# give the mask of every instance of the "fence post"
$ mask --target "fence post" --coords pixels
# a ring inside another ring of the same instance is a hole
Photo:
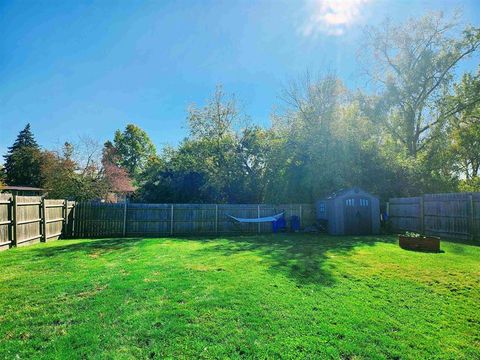
[[[64,225],[63,238],[67,238],[68,236],[68,200],[64,199],[63,216],[64,214]]]
[[[299,218],[300,228],[302,228],[302,206],[300,203],[299,208]]]
[[[259,217],[260,219],[260,206],[258,203],[257,208],[258,219]],[[257,232],[260,233],[260,222],[258,222],[257,225]]]
[[[468,211],[469,213],[468,222],[469,220],[468,227],[470,235],[470,239],[473,240],[475,237],[475,222],[474,211],[473,198],[472,194],[469,194],[468,197]]]
[[[12,223],[11,221],[12,227],[12,246],[15,245],[16,247],[17,243],[17,199],[17,195],[15,195],[13,196],[12,207]]]
[[[125,237],[126,235],[126,229],[127,211],[127,202],[125,199],[124,206],[123,217],[123,221],[122,236]]]
[[[215,233],[218,233],[218,204],[216,204],[215,207]]]
[[[71,237],[75,237],[76,213],[76,207],[77,203],[75,200],[72,205],[72,220],[71,233]]]
[[[171,222],[170,231],[170,235],[173,236],[174,230],[174,207],[172,203],[171,205]]]
[[[419,213],[420,219],[419,217],[420,225],[420,233],[423,234],[425,233],[424,222],[424,201],[423,194],[420,198],[420,215]]]
[[[42,220],[41,224],[42,228],[43,242],[47,242],[48,237],[47,232],[47,210],[45,202],[45,198],[42,198],[41,203],[41,214]]]
[[[10,241],[9,248],[13,247],[13,200],[11,197],[9,200],[8,198],[7,211],[7,221],[9,221],[7,229],[7,241]]]
[[[383,220],[383,225],[387,231],[391,231],[392,230],[392,226],[391,224],[389,211],[390,209],[390,204],[388,200],[385,205],[385,215],[384,217],[381,212],[381,221]],[[382,223],[380,223],[380,226],[382,226]]]

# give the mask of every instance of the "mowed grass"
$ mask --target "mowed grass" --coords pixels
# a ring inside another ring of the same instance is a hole
[[[480,359],[480,247],[442,241],[443,253],[435,254],[406,251],[399,248],[395,237],[338,237],[283,234],[209,239],[129,239],[65,240],[0,252],[0,358],[136,359],[147,358],[324,358],[354,359]]]

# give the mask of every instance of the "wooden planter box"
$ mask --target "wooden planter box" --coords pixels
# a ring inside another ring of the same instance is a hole
[[[440,238],[436,237],[428,236],[412,237],[403,235],[399,235],[399,244],[401,248],[409,250],[425,251],[434,252],[440,252]]]

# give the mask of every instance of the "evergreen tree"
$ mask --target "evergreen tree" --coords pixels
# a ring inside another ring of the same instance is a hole
[[[40,186],[41,182],[41,151],[30,129],[30,124],[27,124],[25,128],[20,132],[12,146],[8,148],[8,153],[4,156],[5,162],[4,166],[5,180],[8,185],[27,186]]]
[[[0,165],[0,187],[4,185],[5,183],[5,174],[3,165]]]

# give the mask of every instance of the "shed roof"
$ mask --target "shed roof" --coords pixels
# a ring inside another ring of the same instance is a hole
[[[352,187],[354,188],[347,188],[341,189],[332,193],[323,199],[328,200],[334,199],[336,198],[345,195],[350,192],[371,194],[367,192],[362,189],[357,187]]]

